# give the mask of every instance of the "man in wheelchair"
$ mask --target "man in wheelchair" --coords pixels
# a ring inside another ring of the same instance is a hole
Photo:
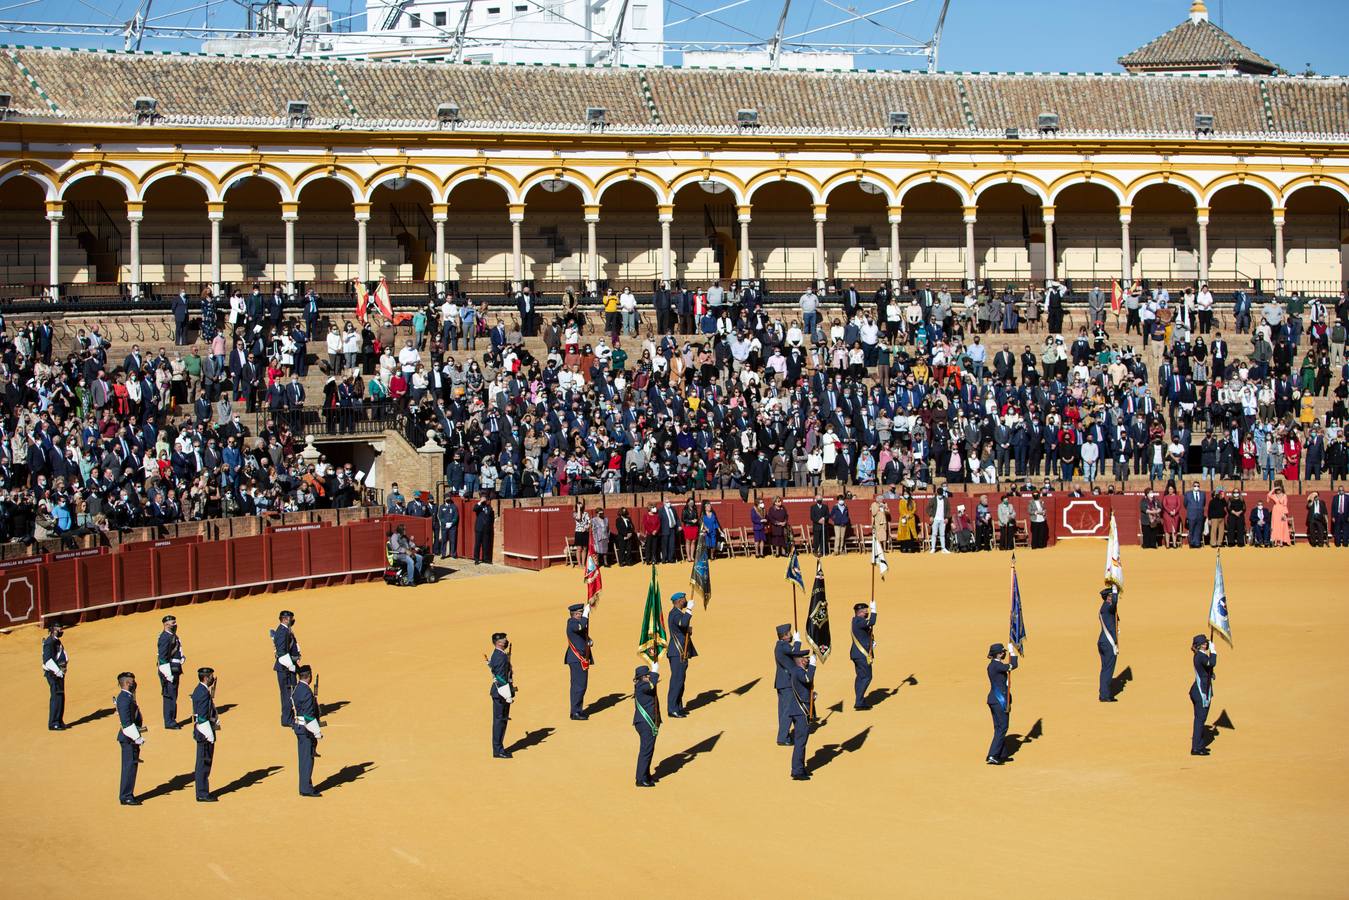
[[[405,525],[399,524],[389,538],[387,548],[391,563],[403,566],[404,572],[400,583],[411,586],[424,582],[433,583],[437,580],[432,572],[430,550],[426,547],[418,547],[406,533]]]

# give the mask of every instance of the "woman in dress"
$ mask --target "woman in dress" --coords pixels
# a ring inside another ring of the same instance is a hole
[[[715,512],[712,507],[710,501],[704,500],[702,504],[701,522],[703,538],[709,559],[715,558],[717,545],[720,538],[720,524]]]
[[[785,556],[787,549],[787,541],[788,515],[781,496],[776,496],[773,500],[772,506],[768,510],[767,514],[768,532],[768,544],[774,556]]]
[[[1267,498],[1270,510],[1271,526],[1271,542],[1273,546],[1290,546],[1292,542],[1292,521],[1288,506],[1288,499],[1282,482],[1276,482],[1275,486]]]
[[[1165,543],[1168,548],[1178,547],[1180,543],[1180,529],[1183,516],[1182,499],[1179,495],[1174,482],[1169,482],[1161,501],[1163,530],[1165,535]]]
[[[1283,458],[1282,477],[1288,481],[1295,481],[1299,479],[1299,471],[1302,452],[1301,442],[1295,432],[1290,431],[1283,441]]]
[[[750,510],[750,516],[756,557],[762,557],[764,553],[764,548],[766,537],[766,516],[763,500],[757,500]]]
[[[607,566],[610,532],[607,518],[600,508],[595,508],[590,515],[591,535],[594,542],[596,559],[599,566]]]
[[[690,560],[694,559],[701,518],[693,497],[689,498],[681,511],[681,522],[685,547],[684,548],[684,558]]]

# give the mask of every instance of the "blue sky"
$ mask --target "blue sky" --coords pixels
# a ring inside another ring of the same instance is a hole
[[[940,68],[950,71],[1118,71],[1117,58],[1181,22],[1187,16],[1190,0],[952,0],[940,54]],[[1209,0],[1209,15],[1241,41],[1292,72],[1301,72],[1308,64],[1320,74],[1347,74],[1344,48],[1349,39],[1349,2],[1338,0]],[[121,21],[133,15],[138,0],[0,0],[0,18],[94,22]],[[725,21],[760,35],[771,32],[781,7],[781,0],[752,0],[721,15]],[[925,38],[932,30],[942,0],[915,0],[910,6],[878,17],[888,25]],[[844,15],[824,0],[793,0],[787,33],[819,26]],[[121,47],[121,38],[84,38],[3,34],[0,42]],[[813,40],[846,42],[882,40],[885,33],[863,22],[815,35]],[[173,18],[178,23],[199,25],[205,22],[204,0],[156,0],[152,15],[196,8],[193,13]],[[211,25],[241,26],[244,13],[233,0],[219,0],[210,7]],[[702,40],[712,36],[735,39],[739,36],[705,20],[668,35]],[[877,68],[922,66],[922,60],[867,58],[858,64]],[[869,11],[888,5],[886,0],[834,0],[840,6]],[[362,7],[362,0],[327,0],[337,17]],[[193,42],[158,42],[145,45],[150,49],[197,50]],[[684,5],[707,11],[728,0],[676,0]],[[668,20],[685,14],[677,7],[668,7]]]

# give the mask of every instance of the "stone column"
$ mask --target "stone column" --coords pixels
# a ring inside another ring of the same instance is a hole
[[[749,244],[749,226],[752,220],[752,207],[748,205],[739,205],[737,209],[737,217],[740,233],[740,244],[738,262],[739,279],[754,279],[754,263]]]
[[[445,227],[448,220],[448,203],[432,203],[432,215],[435,228],[435,261],[437,288],[438,293],[446,292],[448,279],[447,274],[448,269],[445,245]]]
[[[133,299],[139,298],[142,278],[140,240],[140,225],[143,218],[143,203],[138,201],[126,201],[127,217],[129,225],[130,243],[130,292]]]
[[[1209,207],[1197,207],[1196,211],[1199,241],[1199,280],[1206,283],[1209,278],[1209,257],[1207,227],[1209,222]]]
[[[889,267],[890,277],[893,282],[897,282],[903,278],[901,254],[899,240],[899,228],[902,218],[902,206],[888,206],[887,215],[890,231],[890,263]]]
[[[815,204],[812,211],[815,228],[816,281],[821,282],[827,281],[828,276],[828,269],[825,245],[825,226],[827,219],[827,204]]]
[[[64,205],[62,201],[49,201],[46,205],[46,217],[49,224],[49,279],[48,297],[54,301],[59,299],[59,276],[60,254],[59,248],[60,228],[64,214]]]
[[[963,210],[963,219],[965,226],[965,276],[968,287],[973,287],[977,277],[977,261],[975,255],[975,234],[974,230],[977,219],[977,206],[966,206]]]
[[[1054,227],[1056,208],[1051,205],[1046,205],[1041,208],[1044,228],[1044,264],[1046,283],[1056,280],[1057,274],[1054,234]]]
[[[509,218],[511,225],[512,249],[512,277],[517,290],[523,280],[523,268],[521,226],[524,216],[525,205],[521,204],[509,204],[508,209]]]
[[[672,282],[673,278],[672,242],[671,235],[673,216],[673,205],[659,205],[658,210],[658,218],[661,228],[661,277],[663,281]]]
[[[1119,211],[1119,218],[1121,226],[1121,242],[1122,254],[1121,267],[1122,287],[1127,287],[1133,280],[1133,261],[1130,234],[1131,214],[1132,210],[1130,206],[1120,206]]]
[[[1276,288],[1280,295],[1284,293],[1285,259],[1284,234],[1285,214],[1285,208],[1273,208],[1273,215],[1275,243],[1274,247]]]
[[[599,222],[600,210],[599,205],[584,205],[583,210],[583,216],[587,231],[587,257],[586,277],[591,290],[598,290],[598,284],[600,269],[597,248],[597,227]]]
[[[207,202],[207,215],[210,228],[210,244],[211,292],[215,295],[220,294],[221,274],[221,255],[220,250],[221,230],[224,214],[224,202]]]
[[[357,225],[357,241],[358,277],[364,283],[369,280],[369,264],[367,246],[367,234],[371,211],[371,203],[357,203],[353,205],[355,218]]]

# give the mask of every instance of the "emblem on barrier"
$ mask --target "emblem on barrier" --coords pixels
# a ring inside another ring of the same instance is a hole
[[[35,592],[32,584],[27,576],[22,576],[8,581],[3,592],[3,610],[8,621],[12,623],[28,621],[32,616],[35,605]]]
[[[1099,502],[1087,499],[1074,499],[1061,508],[1061,527],[1072,536],[1097,536],[1101,534],[1108,520],[1107,514]]]

